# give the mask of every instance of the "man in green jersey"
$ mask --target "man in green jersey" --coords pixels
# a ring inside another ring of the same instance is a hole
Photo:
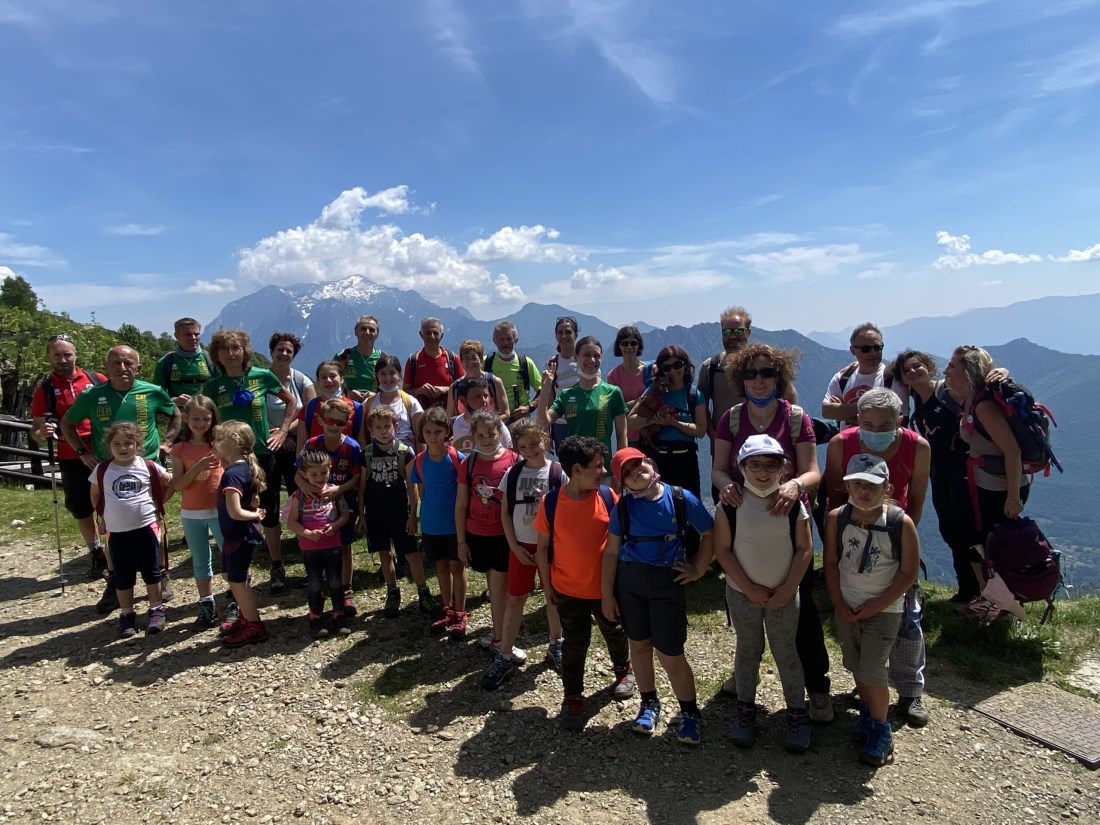
[[[509,421],[514,421],[529,415],[540,391],[541,385],[541,373],[531,358],[515,352],[515,348],[518,341],[518,330],[510,320],[502,320],[495,325],[493,332],[493,341],[497,351],[485,357],[484,370],[501,379],[508,400],[510,412]]]
[[[359,318],[354,329],[357,341],[355,347],[348,347],[335,355],[334,359],[344,366],[344,389],[350,399],[361,402],[367,400],[368,395],[376,391],[375,366],[382,352],[374,348],[380,331],[379,321],[373,316],[366,315]]]
[[[193,394],[197,394],[205,382],[218,374],[218,369],[199,345],[202,327],[196,319],[186,317],[175,321],[174,334],[177,344],[176,349],[158,360],[154,368],[153,382],[166,390],[178,407],[182,410]]]

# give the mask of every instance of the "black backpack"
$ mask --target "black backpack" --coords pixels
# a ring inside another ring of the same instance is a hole
[[[563,488],[559,488],[548,491],[543,500],[549,531],[548,535],[547,556],[549,562],[553,562],[554,550],[554,530],[557,502]],[[596,491],[602,501],[609,516],[615,504],[610,488],[601,484]]]
[[[526,356],[513,352],[514,356],[519,360],[520,370],[520,377],[529,401],[532,397],[531,390],[530,368],[533,364]],[[485,373],[491,377],[493,376],[492,367],[497,353],[493,352],[487,357],[484,366]],[[495,382],[490,380],[490,386],[495,398]],[[516,397],[514,406],[520,406]]]
[[[1005,416],[1014,438],[1020,448],[1024,474],[1033,475],[1040,473],[1049,477],[1051,465],[1064,473],[1062,466],[1052,451],[1049,436],[1051,425],[1057,426],[1056,422],[1048,409],[1036,401],[1030,391],[1023,385],[1008,378],[1002,381],[989,385],[975,398],[974,405],[985,399],[993,400]],[[981,463],[981,469],[995,475],[1005,475],[1003,456],[986,456]],[[973,421],[976,430],[987,440],[991,440],[988,433],[974,414]]]
[[[457,367],[454,353],[444,348],[443,351],[446,356],[446,370],[450,376],[452,383],[456,380]],[[415,379],[417,366],[416,362],[418,353],[413,353],[409,358],[409,367],[407,377],[409,386],[416,388]]]
[[[518,498],[518,480],[521,473],[526,464],[526,460],[521,458],[517,463],[512,465],[506,472],[505,478],[506,486],[506,504],[509,515],[513,514],[518,503],[529,504],[536,503],[539,499],[526,495],[522,500]],[[560,488],[562,484],[563,472],[560,462],[554,461],[550,465],[548,483],[548,491]],[[472,476],[468,481],[472,481]]]
[[[54,387],[52,383],[51,376],[47,375],[41,382],[48,417],[57,418],[56,396]],[[91,371],[81,368],[80,371],[85,375],[89,382],[89,386],[98,386],[104,382],[95,371]]]

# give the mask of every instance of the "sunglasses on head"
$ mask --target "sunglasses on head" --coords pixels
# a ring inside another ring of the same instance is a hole
[[[555,319],[555,333],[562,322],[567,322],[572,330],[575,331],[578,329],[578,324],[574,316],[561,316]]]
[[[683,368],[686,366],[686,362],[681,359],[659,365],[659,369],[664,373],[668,373],[674,370]]]
[[[726,337],[744,337],[747,333],[749,327],[736,327],[732,328],[728,327],[722,327],[722,335]]]
[[[323,424],[330,426],[343,426],[347,424],[347,419],[340,419],[328,417],[323,417],[322,420]]]
[[[868,345],[853,346],[853,349],[857,350],[865,354],[873,352],[881,352],[884,348],[884,344],[874,344]]]
[[[758,377],[769,379],[775,379],[778,375],[778,370],[773,367],[758,368],[760,369],[752,368],[746,369],[742,371],[742,376],[744,380],[752,380]]]
[[[73,343],[73,339],[67,334],[62,333],[54,335],[48,338],[48,343],[53,343],[57,341],[61,341],[71,343]]]

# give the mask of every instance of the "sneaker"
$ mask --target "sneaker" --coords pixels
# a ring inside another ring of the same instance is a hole
[[[418,590],[418,607],[421,613],[431,616],[437,616],[442,607],[440,602],[430,591],[427,587]]]
[[[357,608],[354,599],[354,592],[350,587],[344,590],[343,599],[343,613],[346,618],[354,618],[357,614]]]
[[[122,638],[130,638],[136,635],[136,613],[132,612],[120,614],[118,635]]]
[[[582,730],[585,724],[583,696],[566,696],[562,704],[559,716],[559,722],[562,728],[569,730]]]
[[[233,648],[265,641],[270,637],[262,621],[254,621],[243,620],[242,625],[236,630],[226,635],[223,640],[223,644],[227,647]]]
[[[161,598],[164,603],[171,601],[174,596],[174,589],[170,578],[167,572],[163,572],[160,583],[161,589]]]
[[[930,720],[930,714],[923,704],[921,695],[913,698],[903,697],[899,697],[898,704],[898,710],[900,714],[910,726],[917,728],[926,726]]]
[[[523,649],[513,645],[509,654],[514,663],[519,666],[524,666],[527,662],[527,654]],[[495,656],[503,652],[499,640],[491,641],[489,650]]]
[[[498,689],[516,670],[516,664],[511,658],[502,653],[497,653],[491,665],[482,678],[481,684],[482,690],[491,691]]]
[[[88,577],[92,579],[102,578],[107,570],[107,561],[104,548],[100,545],[95,545],[90,551],[90,564],[88,572]]]
[[[860,762],[875,767],[880,767],[894,760],[892,756],[894,750],[892,729],[888,723],[869,720],[867,740],[859,755]]]
[[[811,724],[805,709],[788,709],[786,712],[787,732],[784,739],[783,748],[788,752],[801,754],[806,752],[809,748],[811,740]]]
[[[810,721],[819,724],[827,724],[833,721],[835,713],[831,698],[828,693],[809,693],[809,705],[808,714]]]
[[[562,666],[562,640],[558,639],[549,643],[547,649],[545,660],[551,665],[552,669],[560,674]]]
[[[479,640],[478,645],[481,650],[492,651],[494,641],[492,628],[490,628]]]
[[[323,639],[329,637],[329,632],[324,617],[310,613],[308,616],[309,630],[311,636],[315,639]]]
[[[395,588],[387,589],[383,613],[386,618],[395,618],[399,616],[401,604],[401,594],[399,589]]]
[[[736,747],[743,748],[751,747],[755,743],[756,727],[756,708],[755,704],[743,702],[739,700],[737,704],[737,717],[733,725],[731,733],[731,740]]]
[[[661,716],[661,706],[659,700],[653,699],[644,699],[641,703],[639,710],[632,724],[632,730],[637,733],[647,735],[651,735],[655,730]]]
[[[228,606],[225,620],[220,624],[219,629],[220,635],[225,636],[240,629],[243,625],[245,620],[240,614],[238,606],[235,601],[230,601]]]
[[[453,621],[447,628],[447,632],[452,639],[460,640],[465,638],[467,631],[467,613],[460,611],[455,611],[452,613]]]
[[[161,632],[165,628],[166,622],[166,616],[164,606],[157,606],[159,607],[149,609],[147,616],[147,625],[146,629],[147,635],[154,635]]]
[[[285,568],[281,563],[273,565],[271,569],[270,577],[268,585],[269,591],[272,595],[277,595],[286,591],[288,587],[288,583]]]
[[[335,612],[332,617],[332,623],[334,632],[339,636],[346,637],[350,635],[352,631],[347,622],[346,616],[340,612]]]
[[[694,713],[687,713],[681,712],[677,736],[678,741],[683,744],[695,746],[701,744],[701,715]]]
[[[733,697],[737,697],[737,692],[736,674],[731,672],[731,675],[722,683],[721,688],[722,693]]]
[[[614,672],[615,676],[612,685],[612,695],[615,700],[625,700],[630,698],[635,694],[636,686],[636,682],[634,674],[629,664],[621,667],[616,667]]]
[[[208,601],[200,600],[197,606],[197,612],[195,625],[200,628],[209,628],[218,625],[219,623],[216,605],[213,600]]]
[[[95,608],[99,614],[106,615],[119,607],[117,592],[115,586],[115,580],[113,574],[108,574],[106,580],[104,592],[100,600],[96,603]]]
[[[455,622],[455,614],[453,610],[450,606],[443,606],[441,616],[431,623],[429,627],[429,632],[436,635],[444,633]]]
[[[851,733],[852,740],[859,745],[865,744],[868,738],[870,729],[869,726],[870,721],[869,711],[869,707],[866,703],[860,702],[858,708],[859,718]]]

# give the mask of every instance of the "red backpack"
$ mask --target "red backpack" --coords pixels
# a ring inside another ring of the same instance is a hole
[[[149,459],[144,459],[150,478],[150,485],[152,496],[156,509],[158,520],[163,520],[165,516],[164,502],[166,498],[166,492],[160,475],[159,466]],[[96,485],[100,492],[96,505],[96,511],[100,519],[103,520],[105,507],[104,484],[105,474],[109,462],[103,461],[96,466]]]
[[[1053,611],[1055,593],[1062,583],[1061,554],[1054,549],[1035,521],[1026,517],[1020,517],[994,526],[987,540],[983,565],[987,576],[996,571],[1019,602],[1044,601],[1048,604],[1039,623],[1045,623]]]

